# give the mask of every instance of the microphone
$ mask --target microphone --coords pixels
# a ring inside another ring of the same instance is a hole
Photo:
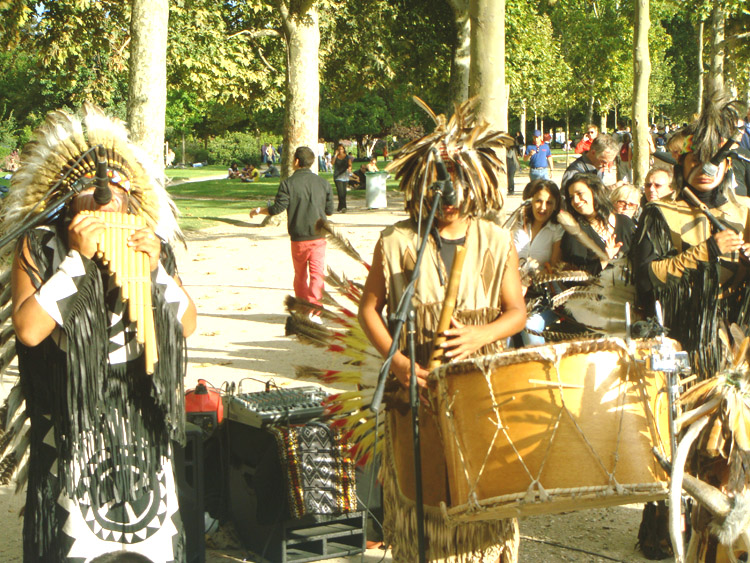
[[[112,194],[109,185],[109,181],[107,173],[107,168],[106,151],[102,145],[97,145],[97,157],[95,181],[96,187],[93,196],[95,202],[99,205],[106,205],[112,200]]]
[[[434,155],[437,174],[437,182],[442,188],[442,199],[445,205],[452,206],[456,205],[456,195],[451,178],[448,172],[444,162],[441,157],[440,152],[434,147],[432,151]]]
[[[720,164],[729,157],[733,145],[739,143],[738,137],[742,134],[738,131],[734,137],[730,137],[710,160],[710,161],[703,164],[702,169],[703,174],[712,178],[716,177]]]

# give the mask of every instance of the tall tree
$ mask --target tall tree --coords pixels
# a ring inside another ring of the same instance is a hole
[[[286,92],[284,134],[284,148],[282,156],[282,178],[290,175],[293,169],[293,153],[296,147],[303,145],[316,150],[318,137],[319,105],[320,88],[319,81],[318,51],[320,43],[320,36],[316,0],[281,0],[279,4],[284,37],[287,45]]]
[[[496,129],[508,131],[508,100],[505,79],[505,0],[470,0],[471,36],[471,58],[469,88],[470,96],[478,97],[476,112],[477,118],[483,119]],[[507,189],[507,177],[501,174],[497,188],[503,194]],[[502,148],[497,156],[504,161],[506,151]]]
[[[505,0],[471,0],[469,13],[471,22],[471,55],[469,89],[470,97],[478,96],[477,115],[483,118],[495,128],[507,131],[507,91],[505,79]]]
[[[469,0],[447,0],[453,12],[453,19],[456,30],[456,41],[453,49],[451,65],[450,86],[451,100],[455,103],[460,103],[468,98],[471,54],[471,19],[469,15]]]
[[[633,155],[632,160],[634,185],[638,187],[643,186],[648,169],[650,156],[648,140],[649,131],[648,112],[648,90],[651,68],[648,37],[650,25],[649,0],[635,0],[634,27],[635,35],[633,49],[633,72],[634,76],[633,87]]]
[[[149,155],[158,169],[163,170],[164,164],[164,143],[166,104],[166,61],[169,9],[169,0],[131,0],[131,27],[129,96],[127,106],[129,127],[132,140]]]

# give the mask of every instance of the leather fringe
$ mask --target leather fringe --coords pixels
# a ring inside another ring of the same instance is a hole
[[[438,507],[424,506],[424,521],[426,552],[428,561],[444,561],[448,563],[500,562],[511,563],[517,561],[520,538],[517,519],[512,519],[484,522],[461,523],[455,526],[449,525]],[[385,450],[379,478],[382,483],[384,510],[384,542],[392,546],[394,562],[409,563],[418,561],[417,523],[415,502],[403,495],[399,490],[393,458],[390,452],[390,434],[387,430]]]

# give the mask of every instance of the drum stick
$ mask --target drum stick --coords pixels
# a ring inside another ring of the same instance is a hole
[[[450,323],[455,307],[465,256],[465,248],[462,244],[456,247],[454,259],[443,305],[434,338],[433,345],[433,351],[428,368],[431,370],[442,364],[445,352],[441,345],[447,339],[442,333],[450,327]]]

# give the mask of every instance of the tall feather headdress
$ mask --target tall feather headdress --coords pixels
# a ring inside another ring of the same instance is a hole
[[[63,110],[50,111],[43,123],[34,133],[32,139],[22,150],[20,168],[13,176],[8,197],[3,212],[3,233],[9,233],[34,217],[53,207],[81,180],[96,173],[96,155],[90,149],[99,145],[105,148],[108,171],[117,173],[129,182],[129,200],[137,212],[143,215],[149,227],[166,240],[180,239],[181,235],[176,219],[176,209],[163,186],[163,181],[144,152],[129,141],[127,129],[122,121],[106,116],[99,107],[86,103],[78,116]]]
[[[727,94],[721,91],[717,91],[705,99],[701,113],[697,120],[690,127],[692,134],[686,136],[684,152],[693,152],[700,162],[707,162],[714,156],[725,141],[735,135],[738,129],[739,112],[737,102],[732,100]]]
[[[498,186],[500,176],[505,175],[505,169],[495,150],[512,146],[515,142],[508,134],[492,129],[486,121],[476,119],[474,112],[475,99],[471,99],[457,106],[452,117],[447,120],[444,115],[437,115],[421,100],[414,98],[432,118],[436,126],[433,132],[402,147],[395,156],[393,161],[387,168],[400,182],[400,188],[405,194],[405,208],[414,219],[418,216],[421,200],[437,177],[436,157],[433,148],[437,150],[449,171],[453,170],[453,181],[456,194],[456,205],[463,215],[477,216],[502,209],[503,199]]]

